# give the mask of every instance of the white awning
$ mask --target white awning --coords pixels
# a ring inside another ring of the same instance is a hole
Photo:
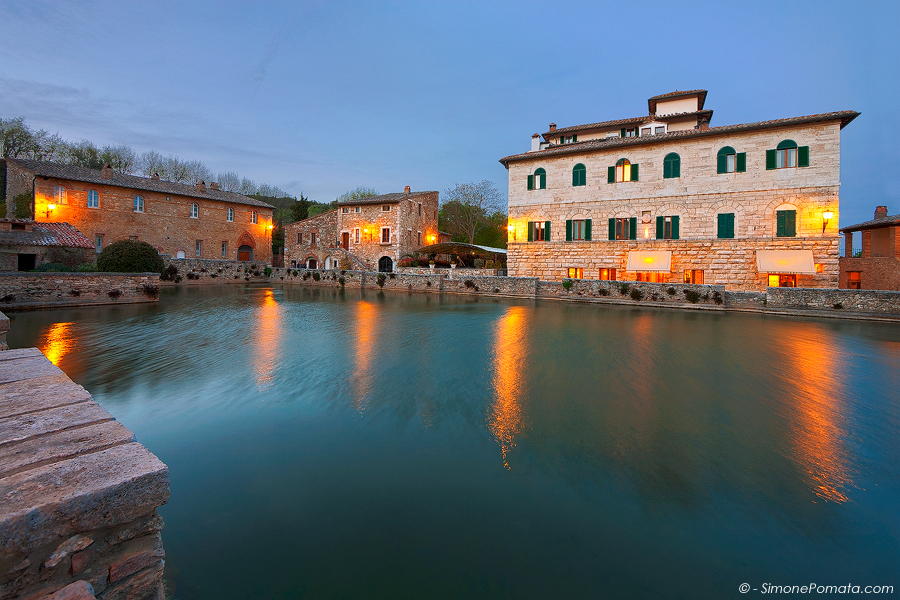
[[[666,272],[670,272],[671,268],[671,251],[629,251],[627,260],[626,271],[639,271]]]
[[[791,274],[816,274],[812,250],[757,250],[756,255],[758,273]]]

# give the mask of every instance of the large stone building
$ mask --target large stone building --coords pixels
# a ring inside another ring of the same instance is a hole
[[[552,124],[546,133],[532,135],[532,150],[500,159],[509,172],[509,274],[552,280],[579,278],[722,284],[731,290],[762,290],[770,286],[837,287],[839,267],[839,200],[840,130],[860,113],[848,111],[710,128],[711,110],[705,109],[706,90],[691,90],[649,98],[649,115],[562,128]]]
[[[148,242],[164,254],[179,258],[250,260],[272,262],[271,238],[273,207],[267,203],[239,194],[219,190],[215,184],[188,185],[118,173],[108,166],[101,170],[90,169],[44,161],[6,159],[6,213],[11,216],[15,208],[14,199],[24,192],[33,200],[33,218],[39,222],[69,222],[93,242],[97,253],[109,243],[125,239],[134,239]]]
[[[404,255],[438,241],[438,191],[411,192],[408,185],[403,193],[393,193],[337,203],[336,210],[290,224],[285,227],[285,265],[332,268],[339,267],[342,257],[346,268],[363,268],[388,272],[393,270],[397,261]]]
[[[863,289],[900,291],[900,214],[889,216],[887,206],[878,206],[875,211],[873,220],[842,228],[841,232],[845,234],[845,254],[840,260],[840,287],[847,289]],[[853,251],[853,232],[861,232],[862,247],[858,255]]]

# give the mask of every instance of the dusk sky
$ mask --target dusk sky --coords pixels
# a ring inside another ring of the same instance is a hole
[[[73,139],[88,139],[99,145],[120,144],[203,161],[214,171],[230,171],[323,202],[359,185],[385,193],[404,189],[444,191],[455,183],[491,179],[505,194],[509,177],[497,159],[529,149],[531,133],[546,131],[550,121],[565,126],[647,114],[646,98],[678,89],[706,88],[715,126],[851,109],[863,114],[842,131],[841,225],[872,219],[875,204],[888,204],[890,214],[900,213],[900,2],[667,2],[617,3],[309,2],[28,2],[0,0],[0,118],[25,117],[28,124]]]

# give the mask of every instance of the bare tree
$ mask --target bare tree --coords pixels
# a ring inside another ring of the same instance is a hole
[[[135,152],[131,147],[124,145],[108,146],[104,147],[100,155],[103,165],[108,164],[117,172],[128,174],[132,174],[136,172],[137,164],[137,158]]]
[[[24,118],[20,117],[7,120],[0,119],[0,154],[4,158],[31,158],[39,151],[39,147],[36,142],[34,134],[24,122]]]
[[[368,197],[371,197],[379,195],[375,189],[362,186],[360,186],[352,190],[346,192],[335,199],[335,202],[350,201]]]
[[[474,239],[477,233],[491,225],[491,216],[498,212],[505,213],[507,208],[501,193],[489,179],[476,183],[455,184],[453,188],[446,189],[441,209],[442,221],[452,235],[463,235],[467,237],[470,243],[474,243]]]
[[[248,196],[257,193],[257,184],[252,180],[245,177],[241,179],[241,183],[239,193]]]
[[[237,173],[229,171],[230,172],[219,173],[217,176],[217,182],[220,190],[238,193],[241,189],[241,181],[240,177]]]

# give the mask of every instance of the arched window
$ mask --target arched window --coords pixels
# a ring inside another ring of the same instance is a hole
[[[586,166],[580,163],[573,168],[572,177],[572,186],[586,186]]]
[[[67,204],[67,191],[65,187],[61,186],[54,186],[54,203],[58,205],[63,205]]]
[[[142,196],[136,195],[133,202],[133,211],[137,213],[144,213],[144,200]]]
[[[90,208],[99,208],[99,194],[97,190],[91,190],[88,192],[87,207]]]
[[[251,211],[251,223],[256,224],[258,223],[258,215],[257,211]]]
[[[776,168],[797,167],[797,159],[798,147],[797,143],[789,139],[779,143],[776,148]]]
[[[234,209],[232,208],[228,208],[227,211],[227,222],[233,222],[234,220]]]
[[[617,161],[615,168],[615,182],[626,182],[632,180],[632,165],[627,159],[623,158]]]
[[[193,203],[191,204],[190,213],[190,217],[193,218],[199,218],[199,207],[198,203]]]
[[[680,177],[680,156],[676,153],[668,153],[664,159],[664,172],[663,174],[664,178],[676,178]]]
[[[734,148],[727,146],[719,150],[717,157],[717,173],[721,174],[723,173],[746,172],[746,153],[737,153]]]
[[[528,175],[528,183],[527,190],[542,189],[546,189],[546,171],[542,168],[538,168],[533,175]]]

